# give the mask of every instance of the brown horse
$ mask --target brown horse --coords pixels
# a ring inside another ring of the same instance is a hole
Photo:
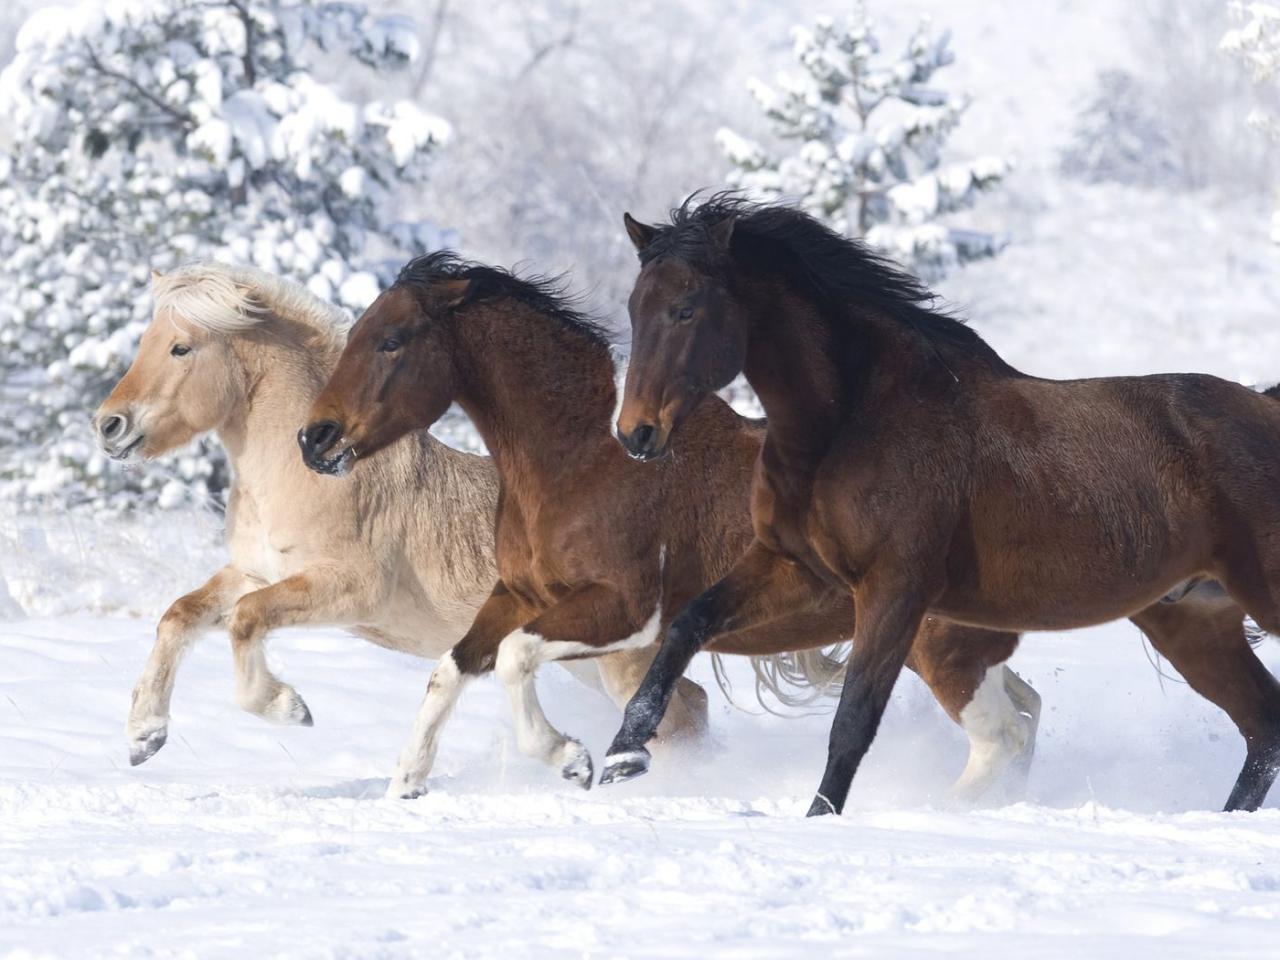
[[[339,473],[370,458],[408,432],[432,424],[456,399],[469,414],[492,454],[502,482],[496,529],[498,582],[467,633],[433,672],[418,720],[391,790],[407,796],[422,790],[443,725],[465,681],[495,669],[512,698],[521,749],[561,768],[566,777],[589,787],[593,766],[583,746],[553,729],[531,698],[534,671],[541,661],[586,657],[653,643],[683,607],[729,569],[750,542],[749,490],[764,431],[713,397],[689,415],[673,457],[649,465],[632,462],[613,439],[610,421],[615,405],[615,371],[608,342],[594,323],[569,307],[546,283],[520,279],[506,272],[435,254],[413,261],[363,315],[299,439],[307,465],[322,473]],[[1016,760],[1030,755],[1039,698],[1001,665],[1016,646],[1017,637],[934,622],[923,632],[912,661],[952,717],[962,723],[971,738],[970,762],[958,786],[967,793],[979,793]],[[853,605],[846,592],[834,591],[805,608],[719,639],[717,651],[758,655],[826,645],[852,634]]]
[[[922,619],[932,615],[1002,630],[1063,630],[1130,616],[1197,691],[1227,711],[1244,736],[1248,754],[1226,809],[1254,809],[1262,803],[1280,765],[1280,686],[1253,653],[1242,627],[1245,611],[1267,632],[1280,631],[1280,403],[1240,386],[1197,374],[1055,382],[1020,374],[961,322],[925,306],[932,296],[911,277],[800,212],[719,195],[696,207],[688,202],[659,228],[625,218],[643,265],[630,300],[634,345],[617,432],[631,454],[655,459],[707,397],[742,370],[760,398],[769,420],[753,494],[754,543],[730,573],[676,619],[610,750],[604,780],[644,772],[643,747],[662,711],[668,685],[698,649],[722,634],[805,605],[811,585],[836,583],[856,599],[857,625],[847,676],[831,734],[827,767],[810,815],[840,811]],[[1160,604],[1181,593],[1180,582],[1204,576],[1218,579],[1227,595]]]

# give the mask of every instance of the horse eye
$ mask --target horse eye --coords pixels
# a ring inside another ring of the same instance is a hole
[[[183,344],[174,344],[170,350],[171,356],[178,357],[184,356],[190,353],[192,349],[188,346]]]
[[[392,336],[385,340],[378,348],[379,352],[394,352],[400,349],[402,345],[402,341],[397,337]]]
[[[694,308],[691,306],[685,306],[678,312],[678,319],[683,320],[688,320],[692,318],[694,314]]]

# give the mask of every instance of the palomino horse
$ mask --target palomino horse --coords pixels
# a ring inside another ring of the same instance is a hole
[[[725,633],[802,606],[815,586],[836,583],[856,599],[857,627],[841,699],[832,728],[827,767],[810,815],[841,810],[919,625],[929,615],[1004,630],[1063,630],[1130,616],[1198,692],[1226,710],[1245,738],[1248,754],[1226,809],[1254,809],[1262,803],[1280,765],[1280,686],[1253,653],[1241,623],[1246,612],[1267,632],[1280,631],[1280,403],[1235,384],[1196,374],[1060,382],[1026,376],[1009,366],[967,326],[924,306],[931,295],[911,277],[800,212],[719,195],[696,207],[688,202],[660,228],[625,219],[643,265],[630,300],[634,345],[617,432],[631,454],[656,458],[713,391],[743,371],[766,409],[768,430],[753,493],[754,543],[730,573],[675,621],[610,750],[605,778],[644,772],[643,748],[662,712],[670,683],[699,648]],[[1215,577],[1227,595],[1198,590],[1177,604],[1181,581]]]
[[[251,269],[202,262],[154,278],[154,315],[130,369],[98,411],[95,423],[101,445],[116,460],[157,456],[207,431],[215,431],[231,457],[234,479],[226,518],[231,561],[200,588],[174,602],[160,622],[154,647],[134,691],[127,727],[132,763],[141,763],[161,748],[167,736],[170,700],[179,659],[202,630],[226,619],[233,643],[238,701],[246,710],[278,722],[310,724],[312,715],[296,691],[270,673],[264,655],[264,637],[277,626],[310,623],[338,624],[381,646],[436,659],[463,635],[494,583],[493,519],[498,497],[498,477],[488,459],[452,450],[424,432],[397,444],[349,484],[326,482],[300,464],[292,437],[339,357],[348,325],[347,315],[291,282]],[[635,650],[598,662],[605,689],[620,706],[638,685],[652,653]],[[687,680],[671,730],[690,734],[705,727],[706,698],[701,688]]]
[[[709,399],[689,419],[675,456],[659,463],[636,464],[613,441],[610,422],[616,395],[611,349],[595,323],[576,312],[545,282],[520,279],[499,269],[462,262],[449,254],[434,254],[411,262],[357,322],[342,357],[299,439],[307,464],[322,473],[343,473],[368,460],[372,470],[381,449],[440,417],[455,399],[471,417],[493,456],[503,483],[496,530],[499,581],[465,637],[436,666],[393,787],[410,796],[421,788],[433,760],[442,727],[464,683],[493,669],[507,688],[518,719],[519,746],[588,786],[592,768],[587,750],[552,727],[529,698],[538,663],[651,645],[684,606],[727,570],[750,542],[749,481],[763,438],[759,424],[737,415],[720,399]],[[1013,651],[1017,637],[934,622],[923,632],[912,663],[971,737],[970,762],[959,784],[966,792],[979,793],[1016,759],[1030,756],[1039,698],[1000,663]],[[847,594],[833,591],[825,602],[723,638],[717,651],[760,655],[826,645],[851,635],[853,606]]]

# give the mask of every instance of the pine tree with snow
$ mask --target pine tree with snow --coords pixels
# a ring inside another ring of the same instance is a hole
[[[148,275],[193,258],[219,258],[294,277],[322,297],[359,311],[375,297],[391,262],[439,246],[442,238],[432,224],[397,220],[401,188],[422,183],[449,126],[407,102],[355,102],[316,75],[319,60],[336,76],[354,67],[380,72],[407,65],[418,52],[413,25],[401,17],[374,18],[362,3],[303,0],[95,0],[73,8],[46,8],[29,18],[18,36],[15,58],[0,76],[0,115],[9,126],[11,146],[0,159],[0,275],[7,295],[0,301],[0,401],[9,411],[0,479],[11,494],[103,503],[124,489],[147,500],[180,501],[223,485],[219,456],[200,446],[164,466],[128,472],[107,469],[86,428],[90,413],[125,369],[149,316]]]
[[[1232,16],[1240,25],[1227,31],[1221,42],[1222,50],[1239,58],[1246,66],[1255,82],[1280,86],[1276,81],[1280,79],[1280,5],[1260,2],[1249,3],[1235,2],[1229,5]],[[1248,123],[1280,143],[1280,118],[1258,108],[1249,115]],[[1280,204],[1272,217],[1271,236],[1275,242],[1280,243]]]
[[[732,164],[729,184],[762,201],[791,200],[839,232],[862,237],[927,280],[936,280],[954,266],[996,254],[1003,244],[990,234],[944,226],[937,219],[973,205],[979,193],[997,185],[1011,168],[1008,160],[994,156],[943,164],[945,143],[968,107],[968,98],[949,94],[931,85],[935,73],[953,61],[947,32],[935,37],[927,19],[915,30],[900,58],[880,57],[880,42],[861,2],[843,23],[820,17],[812,28],[795,28],[793,52],[803,72],[779,77],[777,90],[755,80],[750,88],[781,142],[792,145],[788,152],[775,152],[726,128],[717,132],[717,141]]]

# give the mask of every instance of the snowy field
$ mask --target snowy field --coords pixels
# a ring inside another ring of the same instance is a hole
[[[171,741],[149,764],[130,769],[122,732],[129,691],[151,640],[148,620],[71,615],[10,621],[0,626],[0,956],[312,957],[587,956],[919,956],[956,951],[983,956],[1258,957],[1280,921],[1280,796],[1255,815],[1217,813],[1244,755],[1227,719],[1177,681],[1160,680],[1130,625],[1028,640],[1013,663],[1045,697],[1040,743],[1027,802],[970,810],[949,804],[946,789],[963,764],[965,743],[914,677],[902,681],[843,818],[803,819],[823,762],[828,713],[784,718],[736,710],[713,691],[714,744],[704,752],[660,753],[649,778],[583,793],[517,753],[503,693],[491,680],[470,687],[447,735],[427,797],[409,803],[383,799],[387,777],[424,685],[427,666],[330,631],[287,631],[271,647],[277,667],[308,698],[315,728],[274,727],[235,709],[227,641],[212,635],[187,660],[176,691]],[[550,717],[601,756],[619,721],[611,704],[556,669],[540,679]],[[1269,640],[1261,650],[1272,671],[1280,670],[1280,644]],[[738,662],[737,698],[751,707],[750,681]],[[709,662],[700,660],[694,676],[711,685]]]

